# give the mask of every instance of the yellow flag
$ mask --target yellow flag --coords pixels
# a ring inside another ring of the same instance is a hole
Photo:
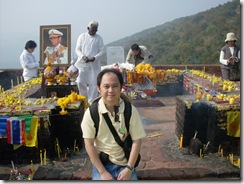
[[[227,113],[227,135],[234,137],[240,137],[240,112],[238,111],[230,111],[228,112]]]
[[[38,144],[37,135],[38,128],[38,124],[39,118],[37,116],[33,116],[31,119],[30,131],[29,132],[25,132],[25,141],[26,147],[34,147],[36,146],[37,148]]]

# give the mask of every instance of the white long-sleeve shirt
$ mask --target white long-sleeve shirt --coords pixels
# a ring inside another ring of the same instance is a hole
[[[24,78],[24,81],[27,81],[31,79],[32,78],[37,77],[38,73],[39,62],[37,62],[33,54],[28,52],[25,48],[24,50],[20,56],[20,63],[23,69],[23,74],[22,74]]]
[[[134,64],[135,66],[141,63],[147,63],[151,64],[151,62],[149,56],[152,55],[145,46],[141,45],[139,46],[141,50],[140,55],[141,58],[144,58],[142,59],[138,59],[136,55],[134,55],[132,49],[130,49],[127,55],[125,62],[127,63]]]
[[[84,56],[88,57],[90,59],[94,57],[95,57],[94,65],[97,65],[97,67],[100,67],[100,58],[104,52],[105,48],[104,46],[102,37],[100,35],[96,34],[92,36],[88,34],[88,31],[87,33],[83,33],[78,37],[75,51],[78,57],[77,62],[83,62],[84,64],[84,60],[81,58]]]

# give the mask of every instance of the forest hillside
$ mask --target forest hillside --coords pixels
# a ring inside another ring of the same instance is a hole
[[[200,13],[190,16],[179,18],[161,25],[147,29],[130,36],[126,37],[111,43],[105,46],[124,46],[125,58],[131,45],[135,43],[141,45],[145,45],[154,56],[152,65],[169,64],[219,64],[218,60],[221,47],[226,43],[224,41],[228,32],[234,32],[238,40],[237,43],[240,47],[241,39],[241,5],[239,0],[234,0]],[[102,59],[106,62],[106,58]],[[106,57],[106,54],[103,56]]]

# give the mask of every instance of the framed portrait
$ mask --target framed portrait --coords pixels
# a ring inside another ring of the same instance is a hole
[[[65,67],[70,65],[71,57],[71,25],[42,25],[44,26],[40,26],[40,66],[44,67],[47,66],[48,62],[49,62],[54,66]]]

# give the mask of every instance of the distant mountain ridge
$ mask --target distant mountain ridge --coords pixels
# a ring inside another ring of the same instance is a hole
[[[154,56],[152,64],[154,65],[167,64],[218,64],[218,61],[220,50],[225,44],[224,40],[228,32],[235,32],[237,39],[237,43],[240,47],[241,39],[241,5],[239,0],[234,0],[200,13],[190,16],[179,18],[169,22],[142,31],[108,44],[105,46],[123,46],[125,50],[125,58],[131,45],[135,43],[140,45],[144,45],[152,52]],[[102,60],[106,61],[106,57]]]

